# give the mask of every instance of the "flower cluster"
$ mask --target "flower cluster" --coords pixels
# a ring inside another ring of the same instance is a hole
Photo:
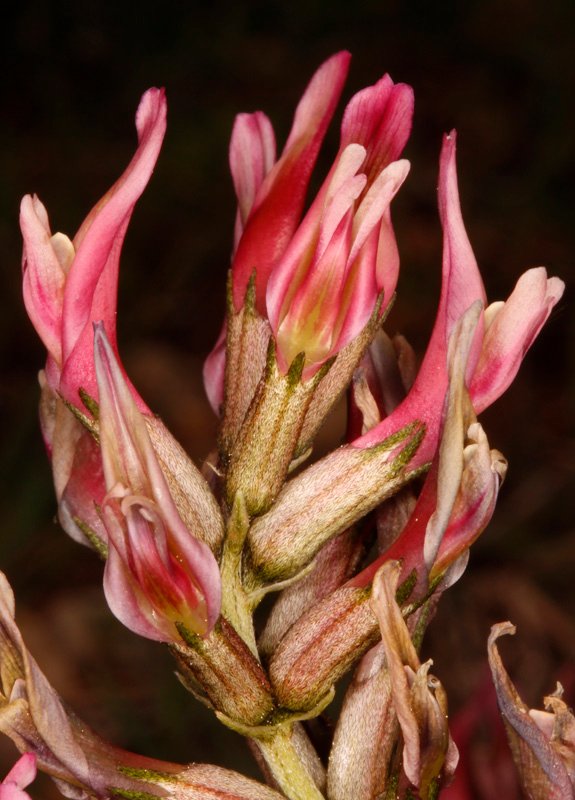
[[[0,724],[22,750],[30,749],[67,796],[154,796],[319,800],[369,800],[380,797],[435,799],[455,772],[459,754],[448,729],[446,692],[417,653],[423,632],[440,595],[465,571],[469,548],[490,521],[507,463],[491,446],[477,416],[505,391],[563,291],[563,283],[540,267],[526,271],[507,300],[489,304],[463,221],[457,186],[455,132],[445,136],[441,150],[438,195],[443,237],[442,285],[436,320],[420,367],[403,337],[389,338],[382,330],[398,281],[399,255],[389,209],[410,168],[401,156],[412,126],[413,92],[387,76],[356,94],[344,108],[338,152],[315,197],[305,206],[311,175],[346,79],[350,54],[337,53],[317,70],[297,107],[291,131],[279,158],[271,122],[261,111],[236,117],[230,147],[230,167],[238,202],[226,319],[204,370],[206,392],[220,421],[217,449],[206,470],[199,470],[139,395],[120,362],[115,325],[119,257],[131,214],[155,167],[167,124],[164,90],[150,89],[142,98],[136,117],[138,147],[124,174],[90,212],[73,240],[51,231],[47,212],[37,196],[25,196],[21,208],[24,297],[27,311],[48,353],[41,375],[41,426],[52,466],[60,522],[69,535],[96,550],[105,560],[103,586],[112,613],[136,634],[168,644],[185,685],[214,709],[221,721],[251,739],[273,790],[216,767],[164,764],[117,751],[69,716],[24,646],[13,620],[13,598],[2,581],[0,656],[4,662]],[[332,699],[338,679],[354,666],[325,766],[300,721],[318,716]],[[333,406],[348,391],[347,441],[323,458],[312,460],[313,441]],[[523,738],[493,642],[490,654],[506,721]],[[262,630],[256,633],[253,614],[265,594],[280,592]],[[572,786],[573,772],[558,766],[555,786]],[[529,733],[528,742],[539,741],[553,721],[533,717],[543,734]],[[550,706],[569,724],[568,745],[572,747],[572,726],[557,698]],[[11,797],[25,796],[17,779]]]

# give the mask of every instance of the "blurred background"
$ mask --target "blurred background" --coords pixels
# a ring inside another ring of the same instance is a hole
[[[18,207],[22,194],[36,192],[49,210],[52,228],[73,235],[88,211],[123,171],[135,148],[134,114],[141,94],[151,85],[165,85],[169,104],[168,132],[156,171],[133,216],[123,252],[118,321],[121,354],[135,385],[199,463],[211,449],[216,423],[204,399],[199,371],[221,325],[235,209],[227,162],[228,137],[236,112],[263,109],[272,118],[281,149],[298,99],[314,70],[331,53],[346,48],[354,54],[344,100],[385,73],[415,87],[415,127],[406,151],[413,169],[392,210],[403,263],[398,298],[386,328],[406,335],[421,356],[433,322],[439,289],[441,238],[436,206],[438,156],[443,132],[456,127],[463,215],[491,300],[506,298],[524,269],[542,264],[568,282],[566,294],[527,358],[512,389],[481,418],[492,444],[507,455],[511,465],[493,522],[473,550],[470,567],[461,582],[446,595],[424,653],[435,658],[435,672],[448,688],[453,710],[465,705],[484,681],[486,639],[491,623],[509,618],[520,626],[517,638],[501,649],[528,703],[535,706],[561,676],[571,703],[575,702],[574,568],[575,564],[573,427],[575,358],[573,195],[574,182],[575,6],[570,0],[482,0],[431,2],[311,0],[197,3],[171,2],[108,3],[25,1],[4,12],[0,32],[1,99],[0,168],[1,335],[0,442],[2,525],[0,564],[16,590],[18,616],[31,650],[65,699],[101,733],[124,747],[174,761],[207,760],[243,770],[247,756],[243,743],[229,733],[223,750],[214,746],[220,732],[174,680],[171,660],[160,646],[139,640],[108,615],[101,593],[101,563],[87,550],[72,543],[56,524],[51,479],[37,426],[37,373],[46,358],[21,305]],[[317,174],[328,167],[337,147],[337,121],[327,139]],[[41,786],[34,796],[49,797],[50,789]]]

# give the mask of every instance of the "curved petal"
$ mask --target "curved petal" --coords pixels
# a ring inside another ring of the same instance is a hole
[[[356,175],[365,158],[365,149],[358,145],[351,145],[339,155],[332,173],[322,187],[322,202],[314,201],[270,276],[266,292],[267,315],[273,330],[277,330],[289,306],[303,281],[317,251],[323,251],[330,242],[337,227],[353,205],[365,185],[365,176]]]
[[[227,324],[225,321],[222,329],[212,350],[205,360],[203,367],[203,378],[204,386],[208,400],[214,412],[219,416],[224,399],[225,382],[226,348]]]
[[[405,84],[394,84],[389,75],[385,75],[377,83],[358,92],[349,102],[344,113],[341,129],[341,148],[353,142],[364,145],[368,152],[366,172],[370,181],[390,163],[398,159],[406,144],[411,130],[413,115],[414,100],[412,88]]]
[[[136,115],[136,124],[139,142],[137,151],[122,176],[92,210],[83,223],[74,240],[76,254],[67,279],[64,293],[62,331],[63,370],[60,389],[63,396],[72,403],[77,403],[78,386],[84,388],[92,397],[96,397],[96,382],[93,363],[92,338],[92,322],[102,319],[111,342],[115,344],[116,334],[115,326],[117,283],[120,253],[128,224],[136,202],[142,193],[150,178],[157,160],[166,128],[166,103],[164,91],[160,89],[150,89],[143,96]],[[137,400],[144,409],[143,401]]]
[[[26,310],[37,332],[49,353],[60,367],[62,362],[61,338],[62,334],[62,309],[66,276],[74,255],[74,248],[69,239],[60,233],[52,236],[46,209],[36,196],[27,195],[22,200],[20,210],[20,224],[24,242],[23,259],[23,294]]]
[[[553,308],[561,297],[565,287],[563,281],[554,277],[548,279],[546,269],[542,267],[529,270],[520,277],[515,288],[507,301],[498,308],[486,331],[480,358],[470,387],[470,391],[475,409],[479,413],[504,393],[515,377],[525,355],[549,316]]]
[[[12,783],[20,789],[22,789],[29,785],[35,779],[37,770],[36,767],[36,758],[33,753],[29,752],[22,755],[20,759],[16,762],[1,784]]]
[[[444,401],[448,383],[447,360],[447,350],[449,337],[456,323],[476,301],[485,302],[485,292],[481,278],[464,226],[460,208],[456,169],[455,152],[456,139],[454,132],[444,138],[440,164],[439,188],[438,192],[440,213],[444,233],[442,285],[439,307],[430,341],[423,361],[415,382],[403,403],[377,426],[354,442],[354,446],[364,448],[375,444],[415,419],[425,422],[427,428],[426,435],[411,466],[420,466],[432,457],[437,447]],[[482,319],[478,325],[467,368],[467,375],[471,374],[478,358],[482,339]]]

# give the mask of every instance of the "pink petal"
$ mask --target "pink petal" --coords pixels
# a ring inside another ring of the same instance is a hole
[[[518,371],[524,357],[564,291],[564,282],[557,278],[547,278],[547,271],[541,267],[529,270],[520,277],[515,288],[507,301],[500,308],[486,331],[481,355],[470,388],[475,409],[478,413],[490,405],[508,388]]]
[[[354,241],[353,248],[350,254],[350,259],[353,260],[374,228],[380,221],[384,213],[389,207],[392,200],[407,177],[410,167],[410,163],[404,159],[388,165],[377,177],[372,183],[356,211],[354,221]]]
[[[379,237],[378,229],[373,229],[365,241],[356,258],[348,257],[345,272],[346,283],[338,298],[339,310],[339,330],[335,331],[333,354],[337,353],[359,335],[373,314],[380,294],[380,287],[378,287],[376,271]]]
[[[274,132],[269,118],[260,111],[250,114],[239,114],[235,120],[230,143],[230,167],[238,203],[238,217],[236,225],[235,242],[236,247],[260,187],[276,160],[276,146]]]
[[[380,224],[377,254],[376,279],[378,286],[383,293],[382,313],[386,310],[393,298],[396,289],[399,273],[400,259],[394,231],[392,225],[390,208],[383,213]]]
[[[92,336],[92,322],[102,319],[111,342],[115,343],[116,334],[115,327],[117,283],[120,252],[128,224],[136,202],[150,179],[160,150],[166,127],[166,104],[164,90],[151,88],[142,98],[136,116],[139,145],[131,162],[122,176],[92,210],[82,225],[75,238],[76,255],[67,280],[64,294],[62,343],[64,366],[60,388],[64,398],[76,404],[78,387],[83,387],[92,397],[96,397],[96,382],[93,363]]]
[[[342,90],[350,59],[349,53],[341,52],[327,60],[314,75],[297,107],[292,128],[282,155],[261,184],[236,252],[233,264],[233,297],[236,310],[242,308],[246,288],[253,271],[256,270],[256,305],[260,313],[264,316],[265,291],[269,275],[291,238],[300,218],[311,173],[327,128]]]
[[[306,367],[303,374],[303,380],[307,380],[332,353],[338,315],[340,310],[346,275],[345,269],[351,238],[352,212],[350,208],[347,213],[340,222],[324,252],[310,266],[309,272],[293,298],[276,333],[276,339],[278,347],[278,363],[281,370],[285,372],[298,353],[306,352]]]
[[[66,532],[75,540],[84,545],[89,543],[75,521],[77,518],[89,526],[102,542],[106,542],[107,535],[97,508],[102,505],[106,493],[100,448],[89,432],[83,431],[75,446],[74,457],[66,484],[59,503],[58,516],[60,523]]]
[[[331,240],[336,229],[365,185],[365,177],[356,174],[365,157],[365,149],[358,145],[351,145],[341,153],[331,174],[324,184],[320,193],[322,199],[317,198],[306,214],[281,258],[270,275],[266,293],[267,315],[273,331],[277,330],[288,308],[299,289],[317,249],[319,257]]]
[[[142,597],[142,593],[138,592],[132,576],[114,543],[121,535],[118,531],[118,536],[110,536],[111,544],[105,566],[103,587],[106,600],[114,616],[128,628],[139,635],[155,641],[173,641],[175,637],[175,630],[170,637],[163,629],[162,620],[158,622],[153,621],[152,611],[148,604]],[[111,524],[108,518],[108,527]],[[150,613],[145,613],[148,608]]]
[[[409,162],[400,161],[392,163],[379,175],[366,194],[355,214],[353,244],[349,255],[347,272],[351,276],[346,285],[347,308],[341,308],[344,318],[333,352],[339,352],[361,332],[373,313],[380,293],[384,291],[383,311],[392,298],[398,273],[399,261],[389,215],[389,205],[408,174]],[[380,252],[389,247],[389,252]]]
[[[61,338],[62,310],[66,273],[54,247],[46,210],[37,197],[28,195],[22,199],[20,214],[20,224],[24,241],[23,264],[23,293],[26,309],[35,328],[51,356],[61,366],[62,361]]]
[[[2,783],[11,783],[21,789],[25,788],[35,779],[37,770],[36,767],[36,757],[33,753],[29,752],[23,754],[20,758],[14,765]]]
[[[406,144],[411,130],[413,114],[413,90],[405,84],[394,85],[389,75],[386,75],[375,84],[360,91],[353,97],[346,108],[342,123],[341,148],[352,142],[364,145],[368,151],[366,172],[370,181],[388,164],[398,159]]]
[[[224,322],[222,329],[212,350],[205,360],[203,368],[203,378],[205,391],[211,406],[218,417],[224,401],[225,380],[226,346],[227,324]]]

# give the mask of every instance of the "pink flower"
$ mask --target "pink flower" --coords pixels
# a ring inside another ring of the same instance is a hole
[[[410,86],[394,85],[389,75],[352,97],[343,117],[339,152],[331,170],[306,215],[300,220],[312,169],[346,77],[350,54],[341,52],[326,61],[314,75],[297,108],[292,129],[281,157],[275,162],[275,140],[270,121],[262,112],[237,116],[230,147],[230,164],[238,201],[232,274],[233,309],[238,313],[244,305],[248,283],[255,275],[255,309],[262,318],[269,320],[276,342],[280,369],[285,372],[296,355],[305,350],[304,381],[316,373],[320,366],[358,335],[372,315],[382,294],[381,314],[392,298],[397,279],[399,259],[390,219],[389,204],[408,173],[409,163],[397,160],[412,128],[413,96]],[[206,362],[204,375],[208,396],[216,411],[223,400],[224,346],[223,334]]]
[[[20,221],[24,240],[23,263],[23,290],[25,305],[31,320],[48,351],[46,370],[41,374],[42,398],[40,412],[43,435],[51,460],[61,523],[70,536],[84,543],[86,530],[101,539],[104,533],[93,503],[101,503],[105,491],[97,444],[63,404],[62,399],[92,420],[93,408],[86,407],[86,398],[98,399],[93,359],[93,321],[102,320],[112,345],[116,350],[116,299],[119,261],[122,244],[135,204],[150,179],[159,153],[166,127],[166,103],[163,89],[150,89],[142,98],[136,116],[139,143],[135,154],[124,173],[87,216],[73,240],[60,233],[52,235],[46,210],[37,196],[27,196],[22,199]],[[131,392],[140,410],[147,411],[147,406],[132,386]]]
[[[426,436],[411,466],[420,466],[433,457],[438,443],[448,382],[448,364],[447,355],[450,335],[467,310],[478,300],[484,309],[486,300],[484,286],[464,226],[459,203],[455,157],[456,138],[454,132],[444,138],[440,164],[439,189],[439,205],[444,234],[442,291],[435,324],[425,356],[415,382],[405,400],[377,426],[353,442],[354,447],[365,448],[376,444],[416,418],[427,425]],[[564,290],[564,283],[557,277],[548,278],[544,267],[529,270],[522,275],[508,300],[490,305],[481,314],[467,360],[465,379],[475,412],[479,413],[500,396],[512,382],[527,351],[535,339]]]
[[[357,93],[347,106],[342,123],[340,151],[326,180],[283,255],[270,275],[267,292],[268,317],[278,345],[280,367],[285,370],[299,352],[306,352],[306,369],[303,376],[313,374],[326,359],[335,354],[359,334],[374,311],[379,297],[383,293],[382,312],[389,303],[395,290],[399,266],[399,257],[390,219],[390,202],[407,176],[410,164],[406,161],[397,161],[410,132],[414,98],[410,87],[400,84],[395,86],[387,74],[376,84]]]
[[[199,537],[187,528],[178,512],[151,441],[144,417],[138,409],[101,324],[94,330],[95,367],[100,400],[100,439],[104,474],[107,492],[102,512],[109,539],[109,549],[104,578],[105,594],[113,613],[128,627],[140,635],[166,642],[176,641],[179,637],[176,625],[180,624],[193,633],[204,635],[212,629],[219,614],[221,587],[218,565],[209,547],[200,538],[207,538],[204,530]]]
[[[9,772],[0,784],[0,800],[31,800],[27,792],[23,791],[29,784],[33,782],[36,776],[36,757],[29,752],[22,755]]]
[[[449,384],[442,423],[439,447],[419,496],[407,521],[396,540],[368,567],[352,580],[353,585],[366,586],[380,566],[390,560],[401,561],[401,582],[413,574],[417,578],[409,600],[421,599],[427,592],[431,583],[442,574],[463,555],[462,569],[466,564],[465,553],[488,524],[494,511],[500,485],[506,473],[507,463],[499,451],[490,449],[486,435],[477,420],[464,382],[465,371],[474,337],[480,309],[478,304],[474,304],[455,327],[450,339],[448,357]],[[449,579],[454,583],[463,569]]]
[[[414,509],[396,541],[373,563],[350,582],[356,586],[367,585],[381,565],[390,559],[402,560],[402,581],[415,569],[418,588],[413,596],[425,594],[429,581],[440,576],[463,555],[487,525],[493,513],[500,484],[506,470],[506,461],[497,450],[490,450],[488,441],[475,416],[504,392],[516,375],[523,357],[562,294],[564,285],[558,278],[548,278],[544,268],[531,269],[521,277],[507,302],[494,303],[484,310],[485,294],[480,275],[463,224],[459,203],[455,166],[455,137],[445,137],[441,159],[439,189],[439,202],[444,231],[443,282],[439,310],[427,352],[414,384],[403,402],[378,424],[351,444],[364,449],[376,444],[415,418],[426,423],[426,435],[409,467],[414,468],[433,458],[432,465]]]
[[[83,222],[73,241],[61,233],[51,235],[46,209],[36,196],[25,196],[21,206],[21,224],[24,241],[23,264],[23,295],[29,316],[48,351],[46,371],[49,385],[73,405],[79,405],[78,389],[82,388],[92,397],[96,398],[96,384],[93,361],[92,338],[92,322],[102,320],[109,338],[115,348],[116,336],[116,297],[120,251],[134,207],[151,176],[162,144],[166,126],[166,104],[164,90],[151,88],[142,98],[136,116],[139,144],[133,159],[121,177],[95,206]],[[146,411],[145,403],[135,394],[139,406]]]
[[[366,159],[366,150],[361,145],[351,144],[344,149],[331,176],[298,229],[284,255],[270,277],[267,293],[268,316],[276,341],[280,369],[285,372],[295,357],[302,351],[306,357],[303,379],[311,377],[330,356],[334,355],[359,334],[371,317],[387,278],[386,262],[390,253],[395,256],[395,249],[389,246],[390,229],[384,221],[391,200],[407,175],[409,164],[405,161],[394,162],[386,167],[369,188],[367,175],[357,172]],[[391,294],[385,293],[384,304],[388,304]]]

